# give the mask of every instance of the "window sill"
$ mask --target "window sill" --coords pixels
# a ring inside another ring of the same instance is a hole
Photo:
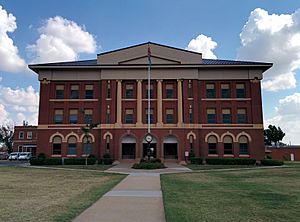
[[[62,157],[62,155],[51,155],[51,157],[56,157],[54,158],[61,157]]]
[[[218,157],[220,155],[216,154],[208,154],[208,157]]]
[[[67,157],[77,157],[77,155],[67,155]]]
[[[248,154],[240,154],[239,157],[250,157],[250,155]]]
[[[234,155],[232,154],[224,154],[223,157],[234,157]]]

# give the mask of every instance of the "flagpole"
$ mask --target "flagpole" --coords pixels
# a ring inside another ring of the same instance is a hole
[[[150,104],[151,106],[150,101],[150,87],[151,71],[151,55],[150,46],[148,42],[148,64],[149,62],[148,67],[148,131],[149,135],[151,131],[150,130]]]

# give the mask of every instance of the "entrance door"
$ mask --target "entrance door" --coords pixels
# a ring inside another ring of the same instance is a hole
[[[177,143],[164,143],[164,159],[178,159],[177,147]]]
[[[135,159],[135,155],[136,145],[135,143],[122,143],[122,159]]]
[[[153,152],[150,153],[150,157],[151,156],[155,158],[156,158],[156,143],[150,143],[150,148],[153,148],[154,149]],[[143,158],[147,156],[148,155],[147,150],[148,152],[148,143],[143,143]]]

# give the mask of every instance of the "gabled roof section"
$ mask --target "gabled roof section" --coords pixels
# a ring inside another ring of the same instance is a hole
[[[202,64],[202,54],[189,51],[181,49],[150,42],[145,43],[121,49],[103,53],[97,55],[97,65],[118,65],[135,64],[137,65],[148,64],[148,47],[150,47],[151,55],[151,60],[152,64],[180,64],[184,65],[195,64]]]

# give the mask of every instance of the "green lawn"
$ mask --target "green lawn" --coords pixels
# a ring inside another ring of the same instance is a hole
[[[204,165],[192,164],[188,164],[187,167],[193,170],[206,170],[221,169],[225,169],[242,168],[253,168],[258,166],[252,165]]]
[[[259,168],[228,171],[211,171],[183,174],[161,175],[161,181],[164,199],[165,210],[167,221],[170,222],[217,221],[228,222],[236,221],[240,222],[247,221],[263,222],[290,221],[299,221],[300,215],[300,164],[294,164],[289,167],[267,169]]]
[[[104,171],[112,167],[114,165],[108,165],[97,164],[93,165],[49,165],[45,167],[63,168],[76,169],[89,170],[93,170]]]
[[[0,203],[0,221],[10,222],[27,221],[61,221],[71,221],[77,215],[93,203],[100,197],[118,183],[125,176],[121,175],[116,175],[87,171],[75,171],[63,170],[41,169],[14,167],[0,167],[0,186],[1,194]]]

